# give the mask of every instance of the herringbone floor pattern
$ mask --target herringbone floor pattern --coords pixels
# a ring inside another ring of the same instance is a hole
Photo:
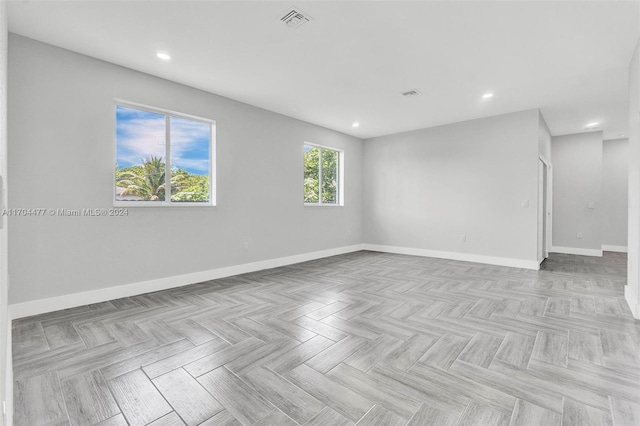
[[[626,255],[606,253],[603,259],[553,254],[541,272],[436,259],[366,252],[360,252],[22,319],[13,323],[16,425],[354,425],[640,425],[640,322],[633,319],[622,297],[626,271]]]

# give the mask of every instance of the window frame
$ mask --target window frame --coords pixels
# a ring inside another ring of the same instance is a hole
[[[303,205],[306,207],[344,207],[344,150],[336,148],[309,142],[303,142],[303,174],[302,185]],[[338,163],[337,178],[338,182],[337,189],[337,199],[336,203],[322,203],[322,150],[329,150],[338,153]],[[318,175],[319,187],[318,202],[308,202],[304,201],[304,148],[307,146],[320,149],[318,162],[319,166]]]
[[[165,118],[165,183],[171,179],[171,141],[170,137],[171,133],[171,116],[202,122],[210,125],[209,168],[209,201],[205,202],[171,201],[171,184],[167,185],[165,189],[165,201],[119,201],[116,197],[116,170],[114,167],[112,179],[113,189],[112,203],[114,207],[194,207],[216,207],[216,176],[215,171],[217,171],[216,162],[216,121],[211,119],[206,118],[142,104],[115,98],[113,104],[113,153],[115,162],[117,165],[117,107],[121,106],[163,115]]]

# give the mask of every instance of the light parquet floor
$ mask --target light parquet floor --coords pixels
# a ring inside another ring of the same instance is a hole
[[[623,298],[627,255],[611,253],[599,258],[552,254],[540,272],[437,259],[368,252],[360,252],[22,319],[13,322],[15,425],[320,425],[640,425],[640,321],[634,320]]]

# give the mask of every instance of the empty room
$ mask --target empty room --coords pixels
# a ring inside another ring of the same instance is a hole
[[[244,426],[419,425],[595,425],[634,426],[640,424],[640,1],[51,1],[0,1],[0,393],[2,426],[77,425],[240,425]]]

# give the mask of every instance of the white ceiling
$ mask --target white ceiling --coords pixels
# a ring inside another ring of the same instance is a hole
[[[640,18],[638,1],[533,2],[335,1],[170,1],[84,1],[10,1],[8,5],[9,30],[18,34],[294,117],[302,120],[364,138],[540,107],[553,135],[582,132],[588,122],[599,121],[606,140],[627,133],[628,64],[639,36]],[[293,30],[279,21],[279,16],[293,4],[313,17],[313,21]],[[405,99],[398,93],[417,88],[423,95]],[[170,53],[172,59],[165,63],[154,56],[159,49]],[[480,96],[490,90],[496,95],[484,102]],[[351,127],[353,120],[361,123],[357,130]]]

